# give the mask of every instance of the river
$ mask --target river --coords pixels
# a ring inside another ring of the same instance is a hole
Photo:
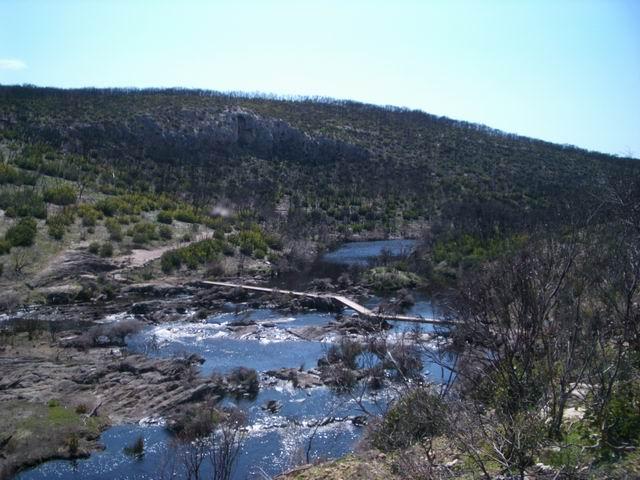
[[[262,474],[275,475],[305,460],[305,451],[309,446],[310,459],[322,459],[339,457],[353,450],[364,428],[344,419],[362,415],[363,411],[351,395],[337,393],[326,387],[295,389],[290,382],[272,380],[265,382],[264,372],[285,367],[313,368],[332,342],[331,337],[316,341],[304,341],[288,333],[292,328],[325,324],[334,318],[333,314],[310,312],[287,315],[268,309],[251,309],[247,305],[229,303],[224,311],[201,322],[179,322],[150,326],[128,339],[128,348],[133,351],[163,356],[196,353],[205,359],[201,369],[202,374],[207,375],[215,371],[225,373],[238,365],[253,368],[262,374],[261,390],[255,399],[226,400],[246,412],[248,420],[248,431],[233,475],[233,479],[264,478]],[[151,479],[161,477],[161,470],[171,438],[161,423],[152,421],[137,425],[118,425],[105,430],[100,439],[106,448],[87,459],[72,461],[50,461],[20,474],[17,478],[24,480],[57,479]],[[324,261],[350,266],[365,264],[384,249],[394,254],[403,253],[414,247],[410,241],[395,241],[349,243],[325,255]],[[231,336],[225,326],[239,319],[255,321],[259,326],[258,332],[245,340]],[[392,391],[388,389],[365,397],[363,404],[368,410],[381,412],[392,397]],[[416,304],[407,312],[414,315],[434,316],[433,308],[426,297],[416,294]],[[140,436],[144,438],[144,456],[132,460],[122,449]],[[261,407],[269,400],[276,400],[283,408],[272,414]],[[395,332],[415,327],[395,321]],[[338,419],[316,429],[316,424],[331,417]],[[366,306],[374,307],[381,299],[372,297]],[[426,362],[425,374],[431,366]]]

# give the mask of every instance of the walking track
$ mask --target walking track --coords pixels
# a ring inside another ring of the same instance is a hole
[[[286,290],[274,288],[262,287],[252,285],[222,282],[208,281],[202,281],[203,284],[219,287],[236,288],[261,292],[312,298],[318,298],[331,299],[345,307],[352,309],[364,317],[371,318],[428,324],[443,325],[449,325],[453,322],[441,319],[407,315],[401,315],[389,313],[375,312],[352,300],[342,295],[307,292],[303,292],[292,290]]]

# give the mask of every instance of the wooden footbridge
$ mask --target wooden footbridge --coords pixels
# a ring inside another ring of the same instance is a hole
[[[352,300],[344,296],[330,293],[315,293],[264,287],[252,285],[211,281],[201,281],[202,284],[219,287],[236,288],[260,292],[294,296],[312,298],[330,299],[344,307],[350,308],[362,316],[368,318],[382,319],[387,320],[440,325],[449,325],[453,322],[441,319],[418,316],[402,315],[379,312],[375,312]]]

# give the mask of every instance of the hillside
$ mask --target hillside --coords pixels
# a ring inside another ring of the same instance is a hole
[[[286,225],[291,234],[307,228],[314,234],[323,229],[348,235],[368,230],[396,234],[409,222],[430,224],[441,218],[479,231],[492,231],[496,226],[508,229],[538,222],[548,223],[593,209],[606,186],[640,173],[638,162],[502,133],[479,125],[469,124],[418,112],[339,101],[307,99],[285,100],[184,90],[131,91],[113,90],[63,90],[3,86],[0,92],[0,127],[6,148],[16,148],[4,157],[18,167],[83,182],[86,186],[107,193],[155,192],[176,196],[200,208],[224,201],[236,207],[256,210],[264,221],[273,218],[277,208],[288,213]]]

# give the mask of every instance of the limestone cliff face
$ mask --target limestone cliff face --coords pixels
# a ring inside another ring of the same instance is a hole
[[[204,162],[219,156],[253,155],[260,158],[319,164],[341,161],[356,161],[367,160],[369,153],[365,149],[343,142],[321,137],[314,137],[293,127],[282,120],[262,117],[248,110],[238,108],[224,111],[188,110],[139,115],[121,122],[111,121],[84,123],[78,122],[62,126],[39,125],[34,128],[38,137],[50,143],[57,144],[70,152],[86,155],[97,153],[101,155],[140,158],[169,162]]]

